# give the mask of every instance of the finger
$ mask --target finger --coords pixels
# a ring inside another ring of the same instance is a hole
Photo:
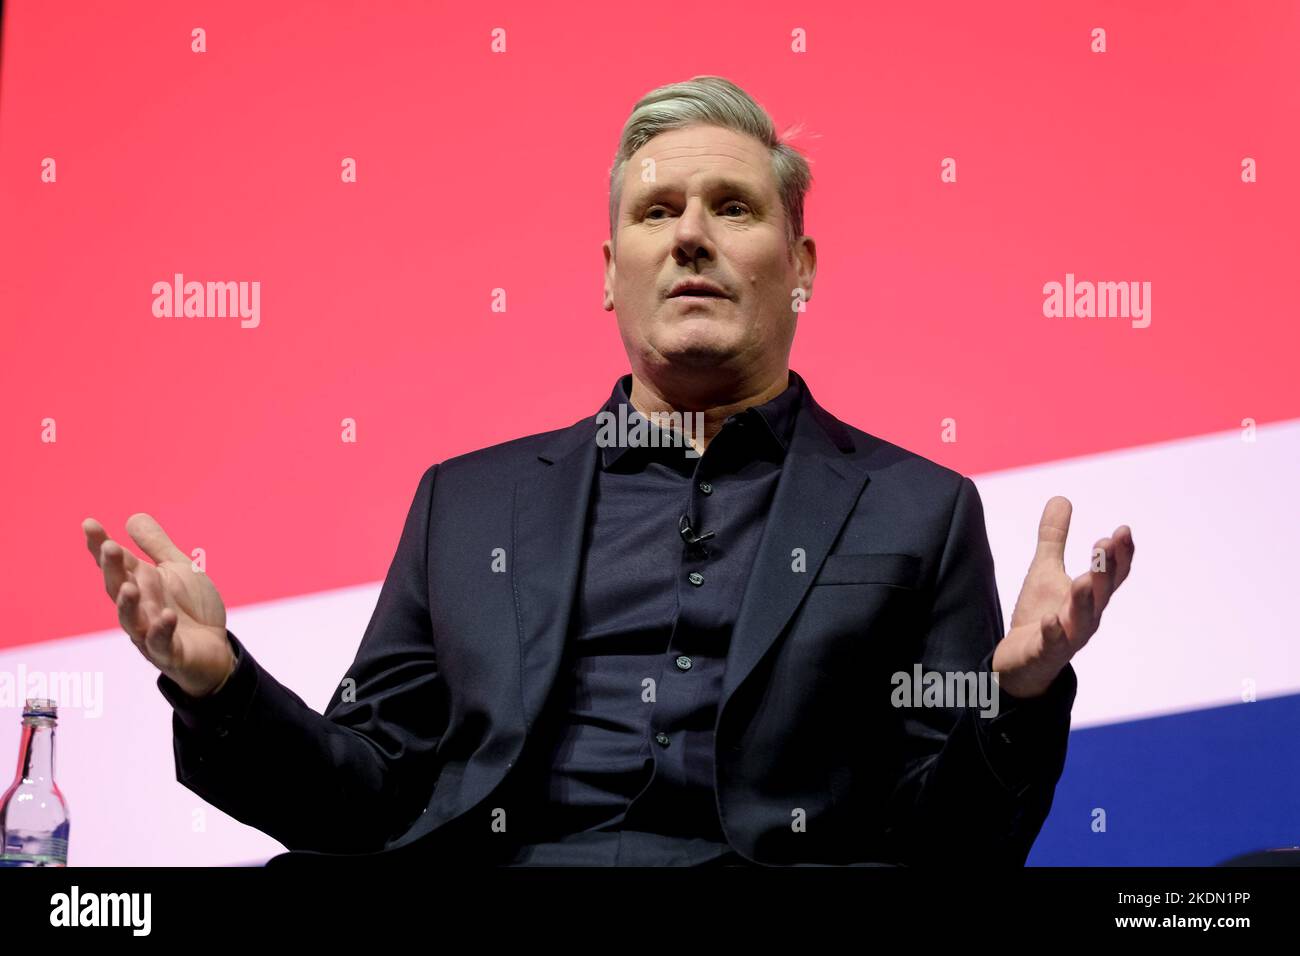
[[[175,660],[174,643],[175,630],[178,620],[176,613],[171,608],[165,608],[153,621],[145,636],[144,648],[152,661],[169,663]]]
[[[127,581],[120,587],[116,601],[119,622],[123,629],[137,646],[141,645],[149,623],[142,613],[139,604],[140,591],[134,582]]]
[[[1092,582],[1093,572],[1089,571],[1072,580],[1067,610],[1067,619],[1064,623],[1071,645],[1076,651],[1085,643],[1095,630],[1094,593]]]
[[[1104,570],[1091,572],[1094,601],[1093,614],[1094,627],[1099,625],[1100,618],[1114,592],[1127,574],[1131,561],[1131,542],[1110,537],[1099,540],[1094,546],[1094,557],[1100,549],[1103,556],[1102,566]]]
[[[1093,568],[1100,562],[1101,568],[1090,571],[1092,589],[1094,600],[1094,616],[1099,617],[1106,605],[1116,585],[1117,566],[1116,561],[1116,544],[1112,538],[1103,538],[1095,542],[1093,550]],[[1101,561],[1097,562],[1096,557],[1100,551]]]
[[[1040,622],[1040,628],[1044,653],[1050,658],[1064,657],[1068,660],[1071,655],[1070,642],[1062,622],[1057,614],[1051,613],[1043,616]]]
[[[175,545],[155,519],[146,513],[136,513],[128,518],[125,527],[132,538],[148,556],[158,563],[170,560],[190,561],[189,557]]]
[[[1113,537],[1116,542],[1115,562],[1116,566],[1116,576],[1114,588],[1118,588],[1121,583],[1128,577],[1131,568],[1135,547],[1132,537],[1131,529],[1126,525],[1121,525],[1115,532]]]
[[[157,568],[142,561],[136,573],[135,579],[140,589],[142,606],[149,621],[154,621],[167,606],[167,600],[161,574]]]
[[[95,519],[88,517],[83,520],[81,526],[86,539],[87,546],[97,565],[101,566],[100,554],[103,543],[108,537],[107,532],[99,522]]]
[[[104,573],[106,592],[116,602],[122,585],[139,565],[138,559],[112,539],[108,537],[100,547],[100,564]]]
[[[103,548],[104,542],[110,542],[117,548],[122,551],[122,559],[127,572],[132,572],[138,559],[134,554],[112,538],[101,527],[98,532],[94,533],[93,539],[88,535],[87,543],[98,563],[102,568]]]
[[[1058,495],[1051,498],[1046,504],[1040,520],[1035,560],[1047,560],[1064,567],[1064,551],[1072,513],[1072,504],[1067,498]]]

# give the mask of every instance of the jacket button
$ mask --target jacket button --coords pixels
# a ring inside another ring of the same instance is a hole
[[[689,582],[697,587],[703,584],[704,580],[703,575],[698,572],[691,572],[688,577]]]
[[[692,666],[693,662],[688,656],[682,655],[677,657],[675,663],[678,668],[683,671],[688,671]]]
[[[655,735],[655,741],[665,748],[669,745],[670,739],[667,734],[660,732]]]

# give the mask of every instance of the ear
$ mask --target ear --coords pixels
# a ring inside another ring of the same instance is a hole
[[[815,242],[810,236],[803,236],[797,241],[795,249],[795,265],[806,293],[804,298],[809,301],[812,297],[813,287],[817,264],[817,254]]]
[[[613,299],[613,293],[615,278],[614,246],[612,240],[606,240],[602,245],[605,266],[603,309],[607,311],[613,311],[614,306]]]

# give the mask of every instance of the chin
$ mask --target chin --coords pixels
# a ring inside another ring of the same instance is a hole
[[[732,361],[737,353],[735,349],[721,343],[709,342],[679,343],[676,347],[663,349],[659,351],[671,365],[684,367],[707,368],[717,367]]]
[[[648,322],[647,333],[634,350],[644,355],[651,364],[696,368],[710,368],[734,363],[744,350],[746,333],[733,322],[723,322],[713,317],[701,315],[675,316],[669,321],[660,321],[658,317]]]

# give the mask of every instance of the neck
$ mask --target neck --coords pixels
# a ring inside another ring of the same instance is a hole
[[[788,367],[782,365],[775,375],[755,376],[737,381],[720,381],[714,378],[643,378],[634,370],[630,403],[641,415],[648,418],[655,413],[702,413],[704,426],[702,435],[692,436],[691,442],[696,451],[703,454],[728,417],[752,406],[764,404],[782,393],[789,385]]]

